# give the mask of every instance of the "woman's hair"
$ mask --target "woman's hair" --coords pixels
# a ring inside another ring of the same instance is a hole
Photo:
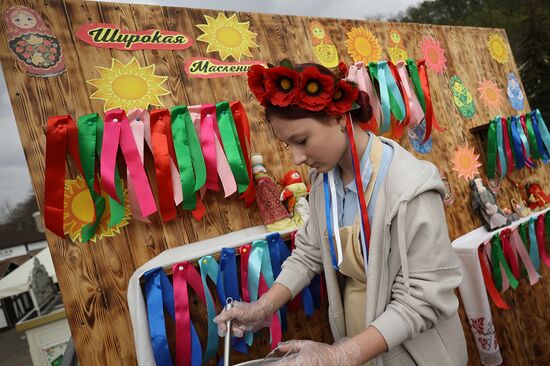
[[[294,104],[285,107],[275,106],[268,102],[265,108],[265,118],[269,121],[272,116],[277,116],[286,119],[319,118],[324,118],[328,116],[324,111],[311,111],[303,109]],[[351,112],[351,116],[354,122],[364,123],[369,121],[372,116],[372,109],[368,95],[365,91],[360,91],[355,102],[359,107]],[[306,68],[312,66],[318,69],[323,74],[331,76],[337,82],[340,78],[327,68],[321,65],[313,63],[305,63],[292,66],[297,72],[301,72]]]

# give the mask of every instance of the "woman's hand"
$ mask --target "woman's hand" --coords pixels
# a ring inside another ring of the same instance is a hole
[[[254,332],[262,328],[270,325],[275,306],[270,302],[268,297],[264,294],[257,301],[249,303],[237,301],[233,302],[233,307],[228,310],[223,310],[218,316],[213,319],[218,326],[218,333],[221,337],[226,335],[227,331],[226,326],[226,322],[231,319],[232,321],[232,334],[238,337],[242,337],[247,332]]]
[[[359,347],[354,339],[345,338],[331,345],[305,340],[293,340],[279,344],[277,350],[285,355],[282,359],[268,365],[303,366],[338,366],[342,365],[351,366],[362,364],[361,357],[361,352]]]

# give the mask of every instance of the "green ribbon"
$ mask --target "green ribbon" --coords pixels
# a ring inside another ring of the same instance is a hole
[[[525,114],[527,131],[528,131],[528,135],[529,143],[533,159],[540,159],[541,157],[540,153],[539,153],[535,134],[532,123],[531,115],[532,114],[529,113]]]
[[[95,210],[95,221],[83,227],[81,231],[82,241],[86,242],[93,238],[106,208],[106,204],[105,200],[100,193],[96,192],[94,188],[95,178],[95,167],[96,155],[100,158],[102,145],[103,131],[103,122],[97,113],[94,113],[79,117],[78,122],[79,151],[83,168],[85,179],[92,198]],[[115,226],[123,220],[125,213],[125,209],[124,205],[109,197],[109,204],[110,212],[109,227]],[[117,194],[121,202],[124,202],[122,186],[119,174],[117,169],[115,169],[115,186]]]
[[[188,210],[192,210],[196,208],[196,192],[206,183],[206,168],[202,151],[190,114],[186,106],[178,106],[171,109],[171,123],[174,146],[178,163],[183,196],[183,202],[182,207]]]
[[[418,71],[417,66],[414,60],[409,58],[407,61],[407,68],[412,81],[418,99],[421,105],[422,109],[425,114],[426,111],[426,104],[425,99],[420,80]]]
[[[526,250],[529,250],[529,247],[527,237],[527,227],[526,229],[527,224],[526,222],[519,224],[518,231],[519,233]]]
[[[228,102],[221,102],[216,104],[216,111],[219,131],[225,153],[233,175],[237,184],[238,192],[242,193],[247,190],[249,183],[249,177],[235,124]]]
[[[497,144],[496,135],[496,121],[491,119],[489,126],[488,133],[487,156],[487,160],[486,173],[488,177],[492,179],[495,177],[496,165]]]
[[[513,289],[517,288],[518,282],[513,275],[506,261],[501,245],[500,235],[496,233],[491,239],[491,259],[493,270],[493,276],[494,282],[496,287],[500,290],[502,289],[502,275],[500,266],[501,264],[510,284]]]

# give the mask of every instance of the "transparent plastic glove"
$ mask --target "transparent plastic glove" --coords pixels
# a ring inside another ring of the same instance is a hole
[[[270,325],[274,309],[274,305],[270,302],[265,294],[256,301],[250,303],[234,301],[232,309],[224,310],[212,320],[218,325],[218,333],[220,337],[225,336],[227,332],[226,323],[230,318],[232,321],[232,334],[238,337],[242,337],[246,332],[254,332],[262,328]]]
[[[304,340],[293,340],[279,344],[277,348],[278,352],[285,354],[282,358],[276,362],[270,362],[269,365],[278,366],[338,366],[343,365],[348,366],[361,365],[361,354],[360,349],[356,342],[349,338],[345,338],[331,345],[322,343]]]

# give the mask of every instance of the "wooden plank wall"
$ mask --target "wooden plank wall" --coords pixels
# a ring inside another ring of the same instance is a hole
[[[152,6],[86,2],[71,0],[4,0],[0,6],[1,12],[13,5],[27,6],[38,11],[61,43],[67,69],[63,75],[50,78],[34,78],[26,75],[7,46],[5,22],[1,22],[0,55],[8,90],[39,206],[43,210],[45,137],[43,132],[48,116],[70,114],[74,117],[103,110],[103,103],[88,97],[96,89],[84,81],[98,77],[96,66],[110,67],[112,57],[127,63],[134,56],[143,65],[156,65],[156,74],[168,76],[167,86],[172,94],[160,98],[165,106],[190,105],[228,100],[242,100],[251,121],[253,151],[262,153],[268,168],[277,179],[292,166],[290,158],[264,121],[260,106],[247,89],[244,76],[219,79],[191,79],[181,70],[185,60],[193,56],[219,57],[206,52],[206,44],[200,41],[185,51],[125,51],[94,48],[78,40],[74,34],[83,23],[114,23],[130,30],[143,30],[154,27],[182,32],[196,39],[202,33],[195,25],[205,23],[203,15],[217,16],[218,11]],[[47,232],[47,236],[76,348],[82,365],[134,365],[136,361],[126,297],[127,282],[134,270],[163,250],[260,224],[261,220],[255,206],[246,210],[240,200],[210,193],[206,194],[207,215],[198,223],[186,212],[180,212],[178,219],[165,225],[156,217],[151,224],[132,222],[120,235],[92,244],[75,244]],[[377,36],[383,49],[383,58],[388,59],[389,29],[399,29],[409,57],[420,58],[419,40],[426,35],[435,37],[446,51],[447,69],[442,75],[429,74],[436,116],[447,132],[434,134],[434,146],[431,154],[421,155],[414,152],[406,138],[400,143],[419,157],[434,162],[447,177],[456,195],[456,202],[445,210],[452,240],[481,225],[469,210],[470,193],[467,182],[454,173],[450,162],[456,148],[467,143],[475,149],[485,164],[483,137],[470,134],[469,129],[486,123],[493,115],[480,101],[476,92],[479,80],[492,79],[505,91],[507,72],[519,73],[512,57],[506,65],[497,64],[489,55],[485,41],[489,33],[496,32],[506,39],[504,30],[326,19],[316,19],[322,22],[338,49],[340,60],[351,63],[345,47],[346,32],[357,26],[364,26]],[[519,289],[504,296],[514,309],[507,311],[493,309],[495,325],[506,363],[520,365],[542,364],[550,358],[550,343],[544,335],[550,325],[550,316],[543,310],[550,304],[548,270],[543,270],[543,280],[532,289],[523,280]],[[316,61],[306,28],[313,18],[243,13],[237,13],[239,21],[250,21],[250,29],[257,34],[258,49],[252,49],[252,59],[276,63],[289,55],[295,63]],[[331,340],[324,310],[311,322],[299,314],[292,317],[289,337]],[[449,81],[452,75],[459,75],[474,96],[477,112],[473,119],[463,119],[453,104]],[[536,181],[548,189],[549,168],[543,167],[532,172],[513,172],[512,177],[519,182]],[[505,179],[498,200],[504,207],[520,193]],[[471,365],[480,364],[465,316],[461,313],[467,338]],[[251,354],[252,358],[265,354],[268,343],[265,338]],[[514,111],[506,101],[499,114],[512,115]],[[150,154],[145,159],[149,177],[154,177]],[[205,313],[195,310],[195,315],[204,325]],[[156,193],[155,179],[149,179]],[[307,176],[306,168],[300,170]]]

